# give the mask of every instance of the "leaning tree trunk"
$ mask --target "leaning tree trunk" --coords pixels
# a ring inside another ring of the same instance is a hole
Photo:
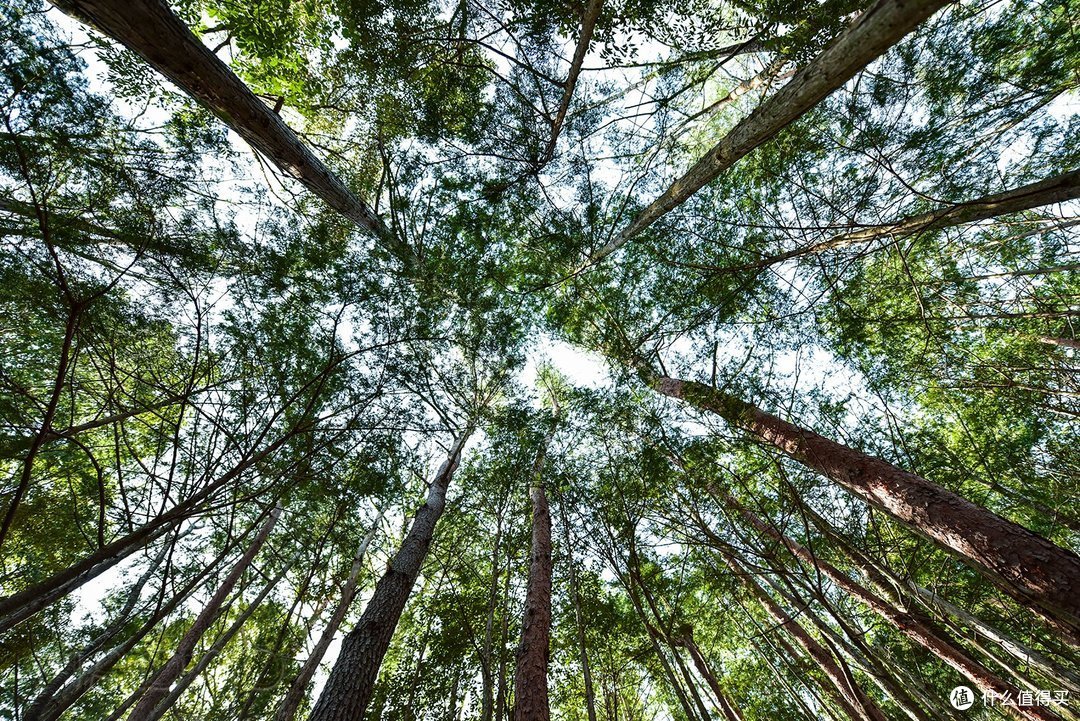
[[[849,560],[869,581],[872,587],[879,595],[904,608],[909,608],[912,604],[900,594],[899,588],[908,587],[919,602],[962,635],[966,633],[961,625],[993,641],[1020,661],[1036,669],[1049,679],[1069,689],[1074,693],[1080,693],[1080,676],[1063,668],[1044,654],[1013,639],[972,614],[956,606],[940,596],[918,585],[912,580],[900,579],[889,570],[881,567],[855,547],[835,529],[832,525],[806,504],[800,503],[800,512],[807,517],[822,534],[833,542]]]
[[[355,721],[362,719],[372,696],[380,667],[432,541],[436,524],[445,509],[447,489],[459,462],[462,449],[471,432],[471,428],[461,434],[431,483],[425,504],[418,510],[408,534],[380,580],[358,623],[345,637],[337,660],[310,716],[310,721]]]
[[[735,703],[726,693],[694,640],[692,632],[680,637],[679,642],[688,652],[698,672],[706,682],[713,693],[715,699],[726,721],[743,721],[741,711]]]
[[[268,595],[279,585],[299,557],[298,551],[288,563],[283,564],[276,575],[265,584],[258,594],[234,620],[226,630],[220,634],[211,646],[199,659],[176,683],[168,695],[159,702],[148,717],[148,721],[159,721],[175,704],[183,694],[205,671],[214,660],[225,648],[236,634],[240,632],[249,619],[259,608]]]
[[[718,548],[719,554],[731,571],[761,604],[767,612],[813,660],[832,685],[826,687],[836,701],[850,718],[858,720],[887,721],[880,709],[853,680],[851,672],[843,664],[842,660],[832,654],[806,631],[799,623],[780,607],[764,589],[738,564],[733,553],[724,548]]]
[[[754,262],[727,268],[717,267],[716,271],[733,272],[760,269],[788,260],[814,255],[887,237],[898,238],[922,232],[957,226],[1080,198],[1080,171],[1073,171],[1007,191],[964,202],[950,204],[933,211],[907,217],[890,224],[869,227],[840,234],[818,243],[766,257]]]
[[[755,530],[784,546],[791,554],[828,578],[846,593],[857,599],[904,635],[957,671],[984,693],[996,693],[1002,697],[1015,698],[1019,690],[1014,684],[1008,683],[970,656],[944,631],[927,619],[913,613],[903,611],[855,581],[845,573],[780,531],[748,509],[730,494],[713,491],[729,507],[736,512]],[[1058,717],[1042,707],[1009,707],[1005,709],[1016,717],[1042,721],[1050,721]]]
[[[1080,556],[1061,548],[1041,536],[915,474],[783,420],[725,392],[700,383],[656,375],[642,365],[642,374],[650,385],[659,392],[718,415],[803,464],[833,480],[870,505],[933,540],[1037,610],[1050,621],[1070,630],[1080,629]]]
[[[275,713],[275,721],[292,721],[312,679],[355,597],[363,561],[367,549],[374,537],[385,512],[380,511],[372,527],[362,541],[354,557],[349,574],[341,592],[341,599],[322,632],[314,648],[290,686],[285,696],[281,701]]]
[[[46,687],[30,706],[23,717],[24,721],[56,721],[89,690],[103,679],[119,661],[124,657],[163,620],[189,599],[191,595],[204,579],[214,573],[232,550],[232,546],[226,546],[216,557],[202,567],[197,574],[177,590],[174,586],[170,598],[165,602],[164,596],[168,587],[168,565],[163,578],[153,613],[133,632],[125,639],[102,654],[100,658],[65,685],[61,687],[51,685]],[[65,669],[65,679],[73,674],[94,656],[95,651],[81,660],[77,669]]]
[[[592,255],[591,262],[597,262],[609,255],[729,168],[737,161],[771,138],[853,77],[856,73],[881,55],[939,9],[947,4],[947,0],[879,0],[855,18],[853,24],[812,61],[796,73],[792,79],[739,123],[687,172],[638,215],[616,238]]]
[[[154,675],[149,686],[129,716],[127,721],[147,721],[153,717],[155,707],[168,696],[171,686],[181,675],[189,663],[196,645],[217,617],[223,605],[237,583],[250,566],[258,552],[264,544],[282,512],[280,502],[273,510],[268,519],[244,554],[233,567],[181,639],[169,660]]]
[[[532,532],[528,581],[523,617],[521,642],[517,652],[514,682],[514,696],[513,721],[548,721],[550,717],[547,675],[550,655],[552,563],[551,519],[547,494],[541,479],[544,459],[555,430],[554,425],[543,440],[533,467],[530,488],[532,511]]]
[[[338,212],[378,237],[391,249],[400,253],[402,249],[372,209],[354,195],[336,175],[324,165],[271,108],[261,101],[190,29],[172,10],[166,0],[51,0],[57,7],[78,20],[94,27],[142,57],[148,64],[210,110],[257,151],[272,161],[288,175],[297,179]]]
[[[175,529],[179,524],[199,511],[203,503],[258,463],[272,454],[302,429],[295,426],[263,449],[245,458],[220,477],[171,508],[135,530],[105,545],[84,559],[21,591],[0,599],[0,633],[5,632],[116,565],[136,552]]]

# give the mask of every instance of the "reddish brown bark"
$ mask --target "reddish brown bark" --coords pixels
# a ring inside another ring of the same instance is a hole
[[[310,721],[356,721],[363,718],[372,697],[379,670],[431,544],[437,522],[445,509],[447,489],[460,460],[460,455],[465,442],[471,433],[470,428],[457,439],[448,457],[432,480],[425,504],[418,510],[408,533],[378,584],[359,621],[345,637],[337,660],[310,716]]]
[[[926,649],[960,673],[984,692],[993,692],[1008,698],[1016,698],[1020,688],[1003,680],[959,648],[946,632],[938,628],[930,620],[911,613],[904,612],[855,581],[827,561],[816,556],[805,547],[781,532],[738,502],[732,495],[718,493],[728,507],[733,509],[753,528],[767,537],[779,542],[796,557],[822,573],[840,588],[861,602],[914,642]],[[1060,717],[1041,707],[1005,706],[1006,710],[1017,718],[1039,721],[1052,721]]]
[[[653,375],[646,368],[643,373],[653,389],[715,414],[834,481],[870,505],[881,510],[950,551],[1021,600],[1042,611],[1042,615],[1066,628],[1080,629],[1080,557],[1033,532],[915,474],[783,420],[729,394],[700,383]]]
[[[530,494],[532,509],[532,530],[529,573],[523,618],[521,642],[517,652],[514,682],[514,698],[513,715],[514,721],[550,721],[547,674],[550,654],[552,562],[551,518],[547,495],[541,479],[541,473],[547,449],[553,435],[553,430],[544,438],[532,471]]]

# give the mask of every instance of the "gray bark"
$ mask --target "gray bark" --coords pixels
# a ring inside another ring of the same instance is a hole
[[[361,227],[377,236],[391,250],[407,259],[406,251],[369,206],[354,195],[335,174],[324,165],[277,114],[257,97],[187,26],[163,0],[52,0],[58,8],[80,21],[92,26],[142,57],[148,64],[211,111],[257,151],[269,159],[290,176],[297,179],[334,209]]]
[[[793,78],[734,128],[688,171],[645,209],[612,241],[592,255],[591,262],[598,262],[612,253],[729,168],[737,161],[771,138],[853,77],[856,73],[885,52],[938,10],[948,4],[947,0],[879,0],[856,18],[852,25],[811,62],[797,72]]]
[[[447,489],[460,460],[461,450],[473,429],[469,428],[459,436],[449,455],[431,482],[426,502],[417,512],[408,534],[377,585],[374,593],[357,624],[344,639],[338,659],[310,716],[310,721],[355,721],[362,718],[372,697],[380,666],[389,647],[395,630],[430,547],[436,525],[445,508]]]

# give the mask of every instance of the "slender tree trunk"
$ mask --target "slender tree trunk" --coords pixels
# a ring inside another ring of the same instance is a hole
[[[1075,694],[1080,695],[1080,675],[1061,666],[1042,653],[1013,639],[984,621],[929,590],[920,586],[912,581],[908,581],[907,586],[918,598],[930,608],[935,609],[945,617],[951,617],[961,624],[992,641],[1019,661],[1036,669],[1050,680]]]
[[[886,568],[882,568],[856,548],[823,518],[806,504],[800,502],[801,511],[814,525],[817,529],[838,546],[860,572],[867,578],[878,593],[901,606],[908,606],[898,589],[909,588],[923,605],[947,622],[951,616],[962,624],[992,640],[1016,658],[1034,667],[1051,679],[1076,693],[1080,694],[1080,676],[1064,668],[1045,655],[1009,637],[989,624],[912,581],[899,579]]]
[[[681,637],[680,642],[687,650],[700,676],[705,680],[712,692],[718,706],[723,714],[726,721],[743,721],[741,710],[726,693],[693,638],[692,632]]]
[[[814,661],[829,680],[835,693],[835,699],[852,719],[886,721],[885,716],[877,706],[853,680],[850,670],[814,638],[794,619],[783,610],[761,586],[738,564],[733,553],[724,548],[719,548],[719,553],[729,568],[780,626],[784,628]]]
[[[771,138],[853,77],[860,70],[881,55],[939,9],[947,4],[946,0],[878,0],[858,16],[848,29],[807,65],[798,71],[792,79],[736,126],[712,149],[643,211],[611,242],[592,255],[592,261],[597,262],[609,255],[729,168],[737,161]]]
[[[105,653],[100,659],[61,689],[48,695],[44,692],[33,702],[24,717],[24,721],[55,721],[90,689],[108,674],[110,670],[162,621],[184,603],[203,580],[216,570],[233,548],[227,545],[217,556],[179,589],[174,591],[168,602],[161,604],[160,596],[164,596],[167,585],[167,577],[163,578],[157,607],[149,618],[125,640]]]
[[[759,636],[763,637],[777,648],[780,657],[793,675],[800,679],[819,709],[823,709],[827,716],[835,721],[843,721],[838,718],[836,708],[841,709],[849,721],[857,721],[861,716],[851,715],[841,693],[831,679],[826,676],[808,673],[808,669],[818,665],[812,657],[805,656],[805,648],[801,654],[787,639],[784,634],[774,633],[775,627],[764,628],[754,620]],[[794,698],[802,700],[802,695],[794,692],[790,685],[785,684]],[[821,714],[810,711],[809,717],[815,719],[820,718]]]
[[[72,347],[82,311],[84,306],[68,296],[69,307],[55,378],[40,429],[31,442],[23,462],[19,481],[0,526],[0,547],[2,547],[13,524],[20,504],[30,487],[34,462],[39,451],[52,431],[52,426],[67,379],[68,368],[72,353]]]
[[[171,686],[179,678],[190,662],[196,645],[215,620],[226,600],[265,542],[281,514],[282,508],[279,502],[245,553],[236,563],[179,642],[172,656],[154,675],[151,683],[129,716],[127,721],[150,721],[153,717],[155,706],[167,697]]]
[[[491,721],[494,711],[495,691],[494,632],[501,566],[500,562],[502,538],[503,514],[505,506],[499,508],[496,520],[496,530],[492,550],[490,572],[490,581],[484,637],[480,655],[482,683],[480,721]]]
[[[934,626],[929,619],[901,611],[854,580],[827,561],[816,556],[809,550],[768,523],[737,501],[733,496],[714,491],[728,507],[734,509],[754,530],[782,544],[792,555],[823,574],[838,587],[858,600],[903,634],[964,676],[984,693],[995,693],[1015,699],[1019,689],[1001,678],[970,656],[943,630]],[[1025,718],[1037,721],[1050,721],[1058,716],[1038,706],[1024,707],[1008,706],[1007,710],[1018,718]]]
[[[347,613],[355,597],[363,561],[366,551],[374,537],[385,513],[381,510],[371,528],[362,541],[354,557],[350,572],[342,589],[340,601],[327,623],[314,647],[275,712],[275,721],[292,721],[323,658]]]
[[[553,121],[550,138],[540,162],[541,168],[552,160],[557,144],[581,71],[585,56],[589,48],[595,27],[603,6],[603,0],[589,0],[583,16],[578,40],[564,87],[564,91],[555,117]]]
[[[1076,349],[1080,349],[1080,340],[1069,338],[1065,338],[1054,336],[1038,336],[1037,340],[1044,344]]]
[[[265,584],[259,593],[245,608],[199,659],[194,666],[181,677],[166,697],[157,704],[148,716],[148,721],[157,721],[171,709],[184,692],[206,669],[221,652],[233,637],[237,634],[266,598],[282,580],[300,554],[296,554],[290,563],[284,564],[275,577]]]
[[[447,489],[460,460],[461,450],[472,431],[471,427],[460,435],[446,460],[432,480],[425,504],[418,510],[408,534],[380,580],[358,623],[345,637],[338,657],[310,717],[310,721],[355,721],[362,718],[372,697],[380,666],[389,646],[398,622],[414,586],[431,543],[436,525],[445,508]]]
[[[576,635],[578,643],[579,656],[582,673],[588,721],[597,721],[595,702],[595,693],[590,667],[585,629],[581,605],[580,591],[577,579],[575,564],[567,517],[564,504],[560,495],[559,504],[564,545],[566,549],[571,598],[575,615]]]
[[[499,663],[498,667],[494,717],[496,721],[502,721],[506,715],[506,708],[508,660],[506,651],[510,636],[509,631],[509,613],[508,602],[510,595],[510,571],[512,563],[512,555],[508,549],[506,556],[506,563],[503,572],[502,607],[499,652]]]
[[[551,519],[547,494],[542,481],[542,470],[548,447],[554,435],[554,424],[542,441],[531,473],[530,496],[532,509],[530,563],[522,625],[522,635],[516,658],[513,721],[550,721],[547,675],[550,655],[552,562]]]
[[[834,481],[864,501],[936,542],[1006,589],[1043,611],[1043,615],[1073,629],[1080,629],[1080,556],[1061,548],[1042,537],[919,476],[783,420],[729,394],[699,383],[652,375],[646,370],[644,374],[654,390],[715,414]]]
[[[402,248],[372,209],[354,195],[335,174],[324,165],[271,108],[264,103],[203,43],[199,40],[164,0],[54,0],[57,7],[78,20],[92,26],[142,57],[148,64],[206,107],[253,147],[347,218],[378,237],[390,248],[406,258]]]
[[[201,505],[229,483],[242,475],[253,466],[273,453],[299,432],[300,428],[295,427],[261,450],[246,458],[216,480],[139,528],[104,546],[81,561],[24,590],[0,599],[0,634],[8,630],[109,569],[174,529],[187,518],[198,512]]]
[[[145,587],[151,577],[159,568],[169,554],[172,544],[164,544],[156,557],[129,590],[125,604],[111,624],[76,653],[71,656],[67,664],[55,675],[30,704],[24,718],[31,719],[40,717],[41,713],[52,704],[71,677],[102,649],[122,632],[131,621],[131,617],[140,601]]]
[[[887,237],[897,238],[921,232],[957,226],[1066,201],[1080,197],[1080,171],[1073,171],[1007,191],[969,201],[947,205],[937,210],[908,217],[888,225],[873,226],[839,234],[827,240],[804,247],[766,257],[749,264],[714,270],[724,272],[737,272],[764,268],[787,260],[814,255]],[[1001,277],[1005,275],[1036,274],[1043,271],[1023,272],[1018,273],[989,275],[984,278]]]

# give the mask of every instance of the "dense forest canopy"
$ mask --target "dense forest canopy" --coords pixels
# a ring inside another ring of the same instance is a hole
[[[587,0],[50,0],[6,0],[0,13],[0,717],[21,721],[222,720],[642,721],[1080,719],[1080,6],[1068,0]]]

